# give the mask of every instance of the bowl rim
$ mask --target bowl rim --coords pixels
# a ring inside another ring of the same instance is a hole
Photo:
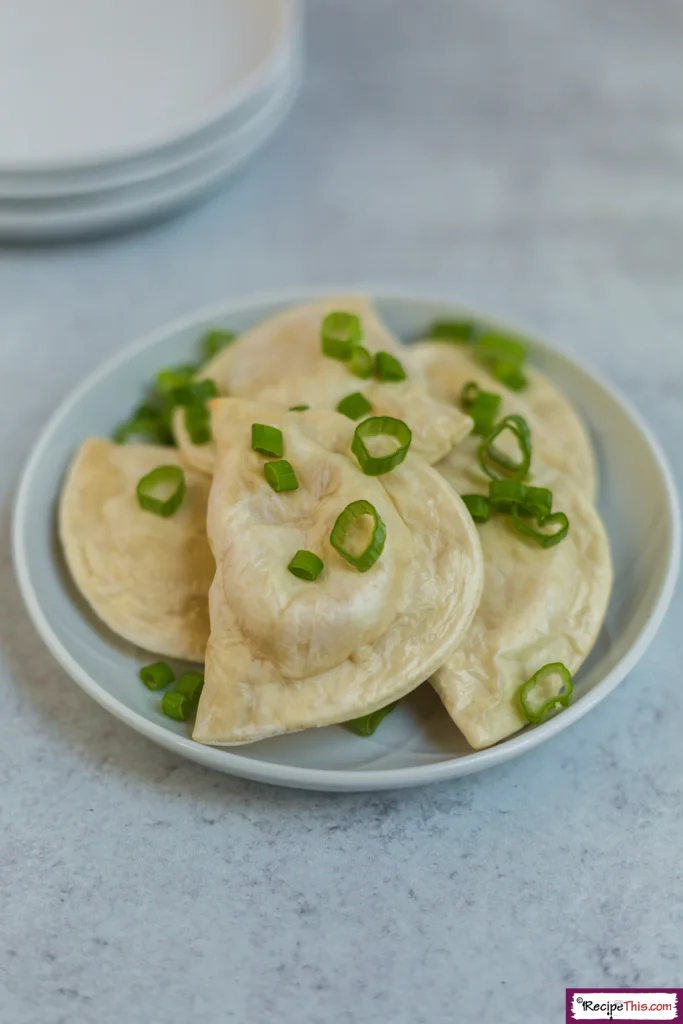
[[[478,309],[444,292],[386,286],[347,286],[290,287],[207,304],[146,333],[99,365],[68,394],[49,418],[33,444],[21,474],[13,508],[12,547],[16,576],[29,615],[41,638],[60,665],[86,693],[117,718],[160,745],[205,766],[248,779],[297,788],[345,791],[366,791],[422,785],[473,773],[499,764],[535,748],[583,717],[616,688],[646,651],[660,627],[674,593],[681,560],[681,510],[672,470],[657,438],[630,400],[595,368],[524,325]],[[122,364],[166,338],[208,320],[233,315],[255,307],[284,305],[340,294],[362,295],[374,302],[399,302],[433,304],[490,320],[563,358],[572,368],[592,378],[628,416],[643,437],[660,474],[667,501],[669,547],[665,569],[649,613],[627,651],[605,677],[565,711],[537,727],[515,735],[490,748],[426,764],[403,768],[349,769],[309,768],[242,756],[236,749],[204,746],[146,718],[111,695],[80,665],[60,641],[42,608],[28,567],[24,526],[33,477],[53,433],[89,390]]]

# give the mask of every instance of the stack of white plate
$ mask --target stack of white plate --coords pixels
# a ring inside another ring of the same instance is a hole
[[[88,235],[129,226],[170,213],[210,190],[244,163],[276,130],[293,104],[301,76],[301,18],[297,0],[0,0],[0,236],[6,239],[41,240]]]

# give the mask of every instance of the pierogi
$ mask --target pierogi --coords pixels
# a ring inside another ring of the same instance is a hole
[[[322,410],[292,413],[268,404],[222,398],[211,403],[217,458],[207,517],[208,535],[217,566],[209,597],[211,631],[206,654],[205,681],[192,738],[204,743],[223,745],[242,743],[281,733],[346,721],[374,711],[408,693],[434,672],[464,638],[480,600],[483,568],[479,537],[465,506],[439,473],[411,451],[403,463],[382,476],[365,476],[350,449],[355,424],[338,413]],[[337,518],[350,503],[360,499],[370,502],[387,527],[383,552],[369,571],[361,572],[342,557],[329,539]],[[263,475],[266,458],[251,448],[253,423],[269,425],[282,431],[285,459],[292,463],[299,489],[281,493],[273,491]],[[287,569],[293,554],[302,549],[316,553],[325,565],[315,583],[297,578]]]
[[[551,453],[550,467],[534,456],[534,485],[549,487],[553,493],[553,511],[564,511],[571,525],[564,541],[546,550],[515,530],[510,516],[493,514],[490,520],[478,527],[484,558],[484,585],[480,605],[464,641],[430,680],[451,717],[472,747],[483,748],[498,742],[529,724],[520,712],[518,696],[521,685],[547,663],[562,662],[573,675],[591,651],[604,620],[612,584],[612,570],[607,536],[602,522],[587,495],[554,468],[561,461]],[[490,482],[477,463],[475,444],[468,459],[455,451],[435,466],[458,494],[486,493]],[[542,455],[549,452],[549,438]],[[534,445],[537,433],[531,428]]]
[[[517,413],[526,419],[532,431],[535,464],[537,458],[556,475],[572,483],[591,501],[595,501],[597,488],[597,473],[593,449],[586,429],[576,412],[561,392],[545,376],[525,366],[528,385],[522,392],[512,391],[493,377],[475,358],[468,345],[423,341],[410,346],[413,360],[425,373],[431,393],[442,402],[460,404],[463,386],[473,380],[481,389],[501,395],[502,401],[498,418]],[[482,438],[472,435],[445,456],[456,474],[469,475],[471,470],[477,471],[476,450]]]
[[[471,419],[456,406],[438,401],[429,393],[427,382],[419,366],[413,363],[409,348],[401,345],[382,323],[369,300],[355,296],[337,296],[286,309],[247,331],[206,365],[198,376],[213,379],[220,395],[270,402],[286,409],[304,404],[316,409],[335,409],[342,398],[354,392],[362,392],[371,404],[373,415],[391,415],[407,422],[413,433],[412,451],[432,463],[443,457],[471,431]],[[360,318],[363,330],[362,344],[372,354],[383,351],[399,359],[407,375],[405,381],[389,382],[360,378],[351,373],[347,364],[323,355],[321,344],[321,325],[326,314],[339,310],[354,314]],[[186,429],[183,410],[176,410],[173,421],[173,429],[184,459],[191,465],[209,474],[214,471],[215,444],[193,445]]]
[[[73,460],[62,493],[59,511],[59,532],[69,571],[82,595],[101,620],[119,636],[150,651],[168,656],[203,662],[209,632],[208,591],[216,569],[206,535],[206,514],[210,482],[204,474],[185,468],[186,493],[181,506],[174,515],[166,519],[140,508],[135,491],[139,480],[160,465],[180,465],[178,454],[173,448],[145,445],[121,445],[95,437],[84,442]]]

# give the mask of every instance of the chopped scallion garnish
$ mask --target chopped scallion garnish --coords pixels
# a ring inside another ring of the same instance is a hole
[[[374,365],[373,355],[362,345],[358,345],[354,347],[349,363],[349,370],[356,376],[362,379],[367,379],[372,376]]]
[[[491,504],[489,500],[485,495],[473,494],[466,494],[461,496],[463,501],[471,515],[473,520],[478,523],[485,523],[490,519],[491,513]]]
[[[269,425],[254,423],[252,426],[252,449],[257,452],[264,455],[279,458],[283,455],[283,436],[280,429]]]
[[[163,689],[172,683],[175,679],[175,675],[171,667],[165,662],[157,662],[144,667],[140,669],[139,676],[141,680],[147,688],[154,691]]]
[[[475,357],[497,380],[514,390],[523,390],[527,385],[527,380],[523,373],[523,368],[527,355],[526,346],[518,339],[494,330],[484,330],[477,339],[474,348]]]
[[[182,674],[174,686],[172,692],[179,693],[188,698],[188,700],[194,704],[198,702],[200,696],[204,685],[204,675],[197,672],[189,671]]]
[[[473,342],[479,329],[474,321],[466,319],[455,319],[451,320],[438,320],[433,322],[429,330],[428,337],[434,340],[455,343],[469,344]]]
[[[363,394],[359,392],[355,392],[342,399],[337,406],[337,411],[353,420],[357,420],[371,411],[372,405]]]
[[[209,443],[212,438],[210,412],[208,406],[203,402],[194,402],[185,406],[184,419],[186,428],[192,443],[196,445],[203,445]]]
[[[321,329],[321,345],[323,353],[329,357],[344,361],[351,359],[355,347],[362,341],[363,335],[361,321],[357,315],[341,311],[335,311],[326,315],[322,322]]]
[[[289,411],[306,411],[310,409],[310,405],[301,404],[303,405],[296,405],[292,407],[289,407]]]
[[[205,363],[212,359],[221,351],[235,341],[237,335],[233,332],[228,330],[214,329],[205,334],[200,343],[202,362]]]
[[[401,464],[406,457],[412,440],[412,432],[404,421],[392,417],[384,416],[382,417],[371,417],[365,420],[356,427],[351,449],[357,459],[364,474],[372,476],[383,475]],[[365,443],[368,438],[386,436],[396,439],[399,445],[392,453],[382,456],[372,456]]]
[[[514,511],[523,516],[544,517],[550,515],[552,508],[552,492],[546,488],[529,486],[513,480],[496,479],[491,481],[489,488],[489,497],[492,507],[499,512],[510,513]]]
[[[477,452],[480,465],[484,472],[493,479],[504,478],[521,481],[527,476],[531,465],[532,449],[531,433],[525,419],[518,414],[512,414],[501,419],[479,445]],[[505,431],[509,431],[516,440],[520,454],[518,462],[511,458],[495,445],[495,440]]]
[[[178,366],[161,370],[157,375],[155,381],[157,390],[163,395],[170,395],[178,389],[185,387],[191,383],[197,368],[194,364],[182,364]]]
[[[521,686],[519,693],[519,702],[522,715],[530,722],[534,724],[540,724],[548,714],[559,708],[567,708],[571,701],[573,688],[571,674],[563,663],[551,663],[542,667]],[[533,705],[531,700],[534,690],[547,678],[553,675],[559,675],[561,682],[558,694],[540,704]]]
[[[461,395],[461,402],[463,409],[474,420],[473,433],[485,437],[490,433],[496,421],[502,399],[500,395],[482,390],[475,381],[469,381],[463,388]]]
[[[386,539],[386,526],[372,503],[363,499],[359,499],[349,504],[338,517],[331,532],[330,541],[332,545],[344,559],[356,568],[360,572],[366,572],[375,564],[383,551]],[[348,535],[356,521],[364,516],[368,516],[372,519],[373,527],[371,536],[365,548],[358,555],[352,554],[347,545]]]
[[[386,382],[398,382],[406,379],[406,373],[400,361],[388,352],[378,352],[375,357],[375,375],[378,380]]]
[[[182,503],[186,492],[186,483],[183,471],[179,466],[171,465],[163,465],[155,469],[145,476],[138,482],[136,490],[138,502],[142,509],[164,517],[169,517],[175,513]]]
[[[563,512],[556,512],[548,515],[532,518],[538,528],[534,528],[527,519],[522,518],[514,508],[512,514],[513,525],[517,531],[533,540],[540,546],[545,549],[551,548],[565,539],[569,531],[569,519]],[[544,532],[551,527],[559,527],[553,532]]]
[[[296,490],[299,486],[295,471],[289,462],[282,458],[281,460],[265,463],[264,468],[264,473],[267,481],[273,490],[279,493]]]
[[[346,723],[347,727],[356,734],[363,737],[369,737],[374,733],[382,721],[397,706],[398,700],[388,705],[369,714],[350,721]]]
[[[309,581],[315,581],[323,570],[324,565],[322,560],[314,553],[304,549],[300,549],[293,557],[288,566],[289,571],[297,577]]]

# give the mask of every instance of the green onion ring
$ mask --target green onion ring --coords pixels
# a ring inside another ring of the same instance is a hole
[[[367,379],[372,376],[374,365],[373,357],[369,351],[360,344],[354,347],[349,363],[349,370],[356,376],[362,379]]]
[[[175,465],[163,465],[153,470],[138,481],[136,489],[137,498],[140,508],[164,517],[171,517],[182,504],[186,491],[185,477],[182,469]],[[155,497],[154,492],[159,486],[174,485],[174,490],[167,499],[163,500]]]
[[[567,708],[571,701],[573,689],[571,675],[565,665],[561,663],[549,663],[541,668],[522,685],[519,692],[519,702],[522,715],[530,722],[534,724],[540,724],[549,713],[558,708]],[[528,698],[532,690],[550,674],[559,674],[562,680],[562,688],[558,696],[551,698],[542,704],[540,708],[534,709],[530,706]]]
[[[354,433],[351,450],[356,457],[364,474],[371,476],[377,476],[385,474],[398,466],[405,460],[412,440],[412,432],[404,421],[388,416],[368,418],[358,425]],[[399,443],[399,447],[393,452],[385,456],[372,456],[365,444],[365,439],[377,436],[389,436],[395,438]]]
[[[352,356],[354,349],[363,340],[363,333],[360,319],[357,315],[342,311],[333,311],[324,317],[321,327],[321,346],[323,354],[329,357],[343,361],[349,360]]]
[[[433,340],[462,344],[469,344],[474,341],[480,328],[474,321],[465,319],[460,320],[456,319],[450,320],[446,319],[434,321],[429,328],[428,337]]]
[[[532,451],[532,442],[531,435],[528,425],[522,416],[515,414],[511,414],[500,420],[478,447],[477,454],[481,468],[491,479],[504,478],[521,481],[527,476],[531,465]],[[520,449],[521,457],[519,463],[512,460],[495,446],[494,441],[505,430],[509,430],[516,439]]]
[[[491,503],[488,497],[484,495],[474,494],[466,494],[461,496],[463,502],[467,508],[474,522],[479,523],[487,522],[490,518],[491,514]]]
[[[300,549],[295,553],[288,566],[288,571],[298,578],[308,581],[315,581],[321,573],[324,567],[323,561],[314,553],[305,549]]]
[[[349,504],[338,517],[330,534],[330,542],[342,557],[360,572],[366,572],[376,563],[383,551],[386,539],[386,526],[375,508],[370,502],[363,499],[359,499]],[[373,519],[373,530],[372,535],[364,551],[359,555],[354,555],[347,550],[344,545],[350,528],[356,519],[368,514]]]
[[[474,420],[473,433],[484,437],[488,435],[494,427],[502,399],[498,394],[482,390],[473,380],[464,385],[461,395],[461,404],[463,409]]]
[[[367,715],[362,716],[346,723],[347,728],[361,737],[369,737],[374,733],[382,721],[397,706],[398,700]]]
[[[175,680],[175,674],[172,668],[165,662],[157,662],[140,668],[139,677],[146,687],[150,690],[158,690],[163,689]]]
[[[517,511],[513,508],[512,513],[513,525],[518,532],[532,539],[544,549],[548,549],[558,544],[565,539],[569,531],[569,519],[563,512],[557,512],[541,517],[535,517],[534,521],[540,529],[535,529],[529,524],[529,520],[525,520],[520,517]],[[544,527],[552,526],[560,524],[560,529],[553,533],[542,533]]]
[[[517,512],[517,514],[541,518],[551,514],[553,496],[551,491],[547,488],[533,487],[511,480],[493,479],[489,486],[489,499],[492,507],[497,511],[507,513]]]

